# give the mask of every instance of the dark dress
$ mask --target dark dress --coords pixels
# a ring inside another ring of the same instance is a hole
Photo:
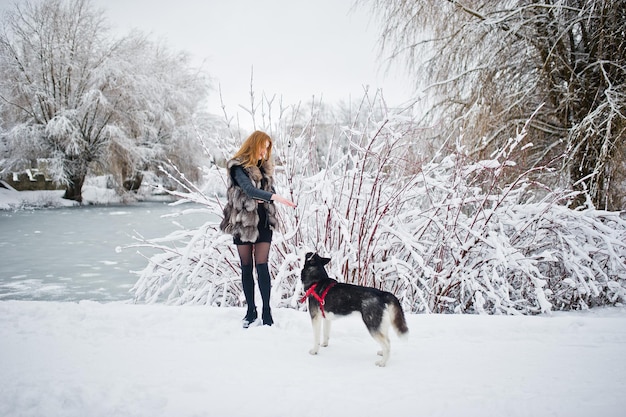
[[[271,201],[272,193],[255,187],[251,180],[241,166],[234,166],[232,174],[234,180],[247,196],[256,200],[259,200],[258,207],[259,222],[257,226],[259,232],[259,236],[255,242],[245,242],[241,240],[239,236],[234,236],[233,240],[235,245],[251,244],[264,242],[271,243],[272,239],[273,233],[269,225],[267,213],[265,206],[267,204],[273,204],[273,201]]]

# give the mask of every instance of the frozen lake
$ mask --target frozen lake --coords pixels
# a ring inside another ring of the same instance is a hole
[[[0,249],[2,256],[0,267],[0,300],[28,300],[69,301],[90,300],[102,302],[128,300],[134,296],[129,292],[138,277],[130,271],[142,270],[147,264],[147,260],[133,248],[117,252],[115,248],[133,243],[132,237],[136,232],[147,238],[163,237],[180,228],[175,222],[189,229],[203,224],[210,214],[197,213],[171,218],[161,218],[165,214],[178,213],[190,208],[190,204],[174,206],[163,203],[152,202],[129,205],[105,206],[91,206],[38,210],[0,211]],[[141,252],[150,256],[149,250],[141,248]]]

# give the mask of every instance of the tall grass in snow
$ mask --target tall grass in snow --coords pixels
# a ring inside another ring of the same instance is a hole
[[[290,195],[299,206],[295,211],[278,206],[282,229],[274,235],[270,264],[273,281],[272,305],[300,308],[301,287],[299,276],[303,253],[312,249],[332,258],[328,272],[341,281],[380,288],[395,293],[409,312],[527,314],[622,303],[626,297],[626,221],[617,213],[587,209],[571,210],[565,204],[575,196],[566,190],[551,190],[536,182],[537,174],[546,167],[536,168],[503,185],[502,179],[515,164],[513,159],[525,140],[523,132],[489,161],[470,161],[461,148],[449,153],[435,152],[426,159],[413,122],[400,114],[379,114],[366,105],[350,124],[289,126],[273,130],[277,163],[276,182],[281,194]],[[243,305],[238,258],[230,237],[218,231],[222,204],[220,194],[201,191],[174,170],[169,172],[187,191],[177,194],[182,200],[202,204],[209,220],[197,230],[183,230],[158,240],[138,239],[137,245],[161,249],[141,272],[134,289],[138,301],[229,306]],[[225,170],[214,164],[203,169],[214,190],[225,189]],[[222,149],[226,158],[240,143],[218,136],[206,149]]]

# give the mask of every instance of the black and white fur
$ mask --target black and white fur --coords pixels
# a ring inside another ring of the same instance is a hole
[[[341,283],[329,277],[324,266],[330,262],[330,258],[324,258],[315,253],[310,252],[306,254],[304,266],[301,273],[301,279],[305,292],[317,282],[315,292],[321,296],[326,288],[331,285],[324,300],[323,310],[326,316],[324,319],[318,300],[313,296],[308,296],[308,305],[313,327],[314,339],[314,344],[309,354],[316,355],[321,344],[325,348],[328,344],[331,325],[331,320],[340,316],[346,316],[356,312],[360,313],[363,320],[372,337],[379,343],[382,349],[378,354],[383,357],[375,364],[384,368],[389,358],[390,352],[390,341],[388,335],[388,330],[391,325],[399,336],[406,334],[408,330],[403,311],[398,299],[391,293],[374,288]],[[320,334],[322,321],[324,325],[324,335],[323,340],[320,344]]]

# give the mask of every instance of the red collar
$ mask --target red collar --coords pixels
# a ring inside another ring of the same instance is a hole
[[[313,284],[307,291],[303,297],[301,298],[300,302],[305,302],[311,295],[319,302],[322,315],[325,319],[324,304],[325,306],[325,299],[328,292],[336,283],[335,281],[331,281],[331,282],[324,290],[321,295],[315,292],[316,286],[317,288],[318,283]]]

